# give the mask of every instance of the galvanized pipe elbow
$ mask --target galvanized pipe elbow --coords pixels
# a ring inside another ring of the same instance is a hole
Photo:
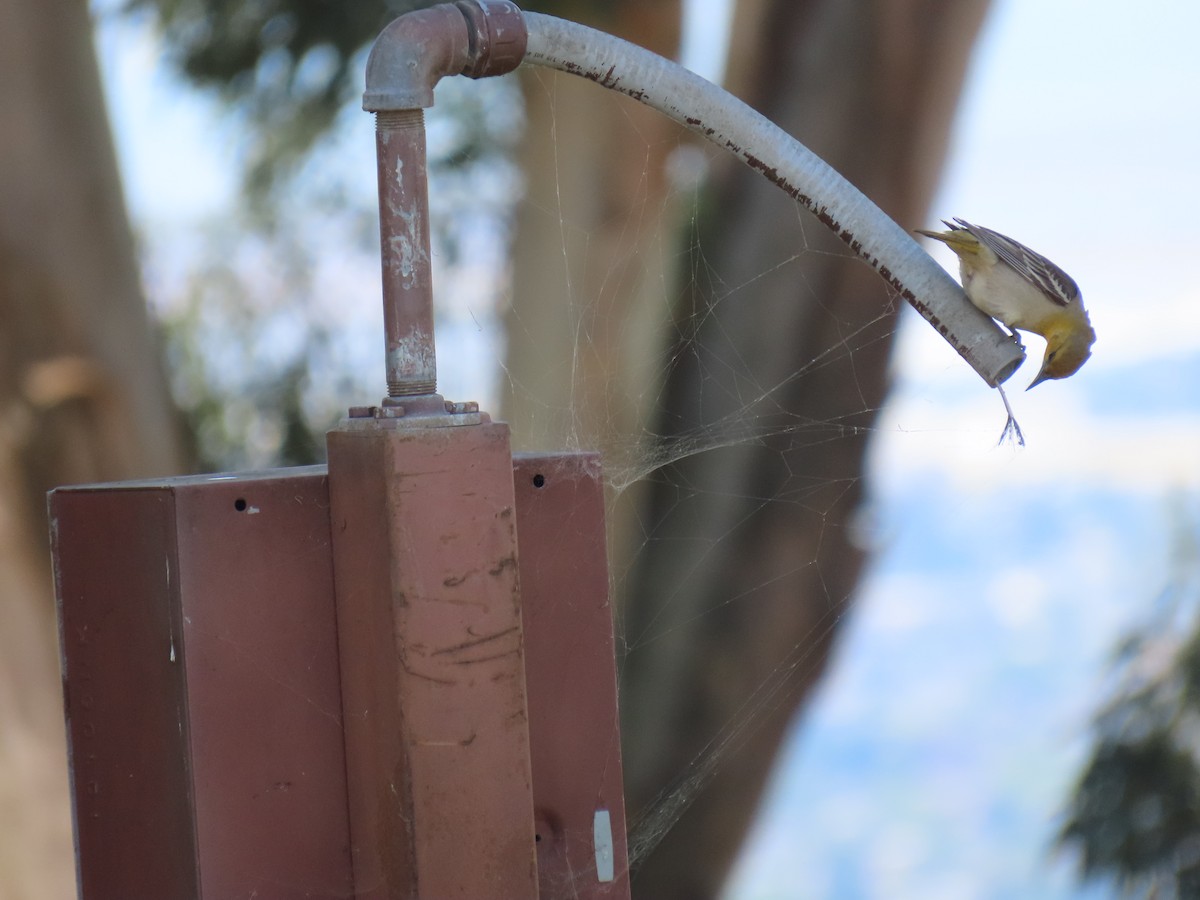
[[[372,112],[427,108],[433,106],[433,88],[442,77],[461,74],[474,78],[503,74],[517,68],[525,55],[527,32],[521,10],[509,0],[460,0],[401,15],[384,28],[374,44],[367,60],[363,109]]]
[[[424,109],[434,104],[434,87],[442,77],[461,73],[474,78],[503,74],[516,68],[524,57],[527,34],[522,13],[511,0],[462,0],[403,15],[388,25],[377,39],[368,57],[363,108],[375,114],[380,211],[382,283],[388,397],[384,404],[415,408],[414,397],[435,397],[437,381],[428,210]]]

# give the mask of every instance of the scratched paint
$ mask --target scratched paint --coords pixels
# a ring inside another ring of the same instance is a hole
[[[417,331],[401,338],[388,347],[387,360],[389,376],[404,379],[415,377],[423,379],[429,376],[435,370],[436,362],[432,335]]]
[[[380,199],[384,320],[387,339],[387,375],[389,396],[407,396],[432,392],[436,387],[436,358],[433,341],[432,283],[428,222],[424,121],[420,110],[380,113],[377,122],[377,140]]]

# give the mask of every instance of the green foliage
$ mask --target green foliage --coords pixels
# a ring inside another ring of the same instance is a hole
[[[150,11],[158,22],[174,65],[193,85],[218,91],[243,122],[248,146],[244,176],[250,199],[262,203],[282,177],[292,173],[318,140],[330,132],[340,112],[362,94],[361,71],[369,46],[388,21],[411,10],[434,5],[433,0],[208,0],[126,0],[127,12]],[[521,4],[525,9],[542,9],[569,15],[572,8],[598,5],[578,0]]]
[[[196,86],[216,89],[244,120],[249,148],[246,173],[247,186],[257,197],[268,191],[278,174],[290,171],[331,127],[338,113],[362,88],[352,83],[356,56],[388,20],[412,5],[370,0],[334,3],[327,0],[128,0],[128,10],[152,10],[156,15],[175,66]]]
[[[324,460],[323,434],[343,413],[344,397],[361,395],[367,386],[355,384],[344,359],[339,358],[336,311],[322,307],[302,234],[286,228],[254,237],[215,229],[197,240],[204,248],[177,296],[169,297],[160,314],[173,393],[189,427],[195,466],[202,471],[249,469],[317,463]]]
[[[1113,881],[1125,896],[1165,899],[1200,897],[1200,553],[1195,532],[1181,528],[1176,554],[1177,574],[1152,621],[1125,639],[1118,654],[1114,697],[1096,719],[1094,747],[1071,797],[1068,818],[1060,834],[1061,843],[1078,851],[1084,877]]]

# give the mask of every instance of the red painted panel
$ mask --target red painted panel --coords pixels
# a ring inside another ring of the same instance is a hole
[[[534,798],[538,827],[538,864],[542,896],[550,898],[628,898],[629,888],[612,615],[609,600],[603,489],[599,456],[591,452],[517,456],[514,469],[526,651],[526,674],[533,755]],[[596,813],[606,811],[612,837],[611,850],[595,838]],[[611,864],[612,880],[604,879]]]
[[[216,476],[61,489],[51,496],[80,873],[86,900],[120,897],[345,897],[351,893],[348,828],[326,480],[322,469],[244,476]]]

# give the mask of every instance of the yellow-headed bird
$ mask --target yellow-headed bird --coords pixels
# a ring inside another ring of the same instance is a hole
[[[1014,240],[992,230],[955,218],[953,223],[944,221],[949,230],[942,232],[919,230],[919,233],[945,243],[958,256],[963,289],[974,305],[1012,330],[1023,330],[1041,335],[1047,342],[1041,369],[1029,388],[1049,379],[1061,379],[1074,374],[1089,357],[1096,337],[1075,281],[1047,258]]]

